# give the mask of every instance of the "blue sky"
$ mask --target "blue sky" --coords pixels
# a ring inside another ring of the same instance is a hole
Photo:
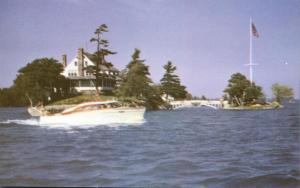
[[[110,49],[119,53],[108,58],[118,69],[123,69],[129,61],[135,48],[141,49],[141,55],[150,67],[151,76],[154,82],[159,82],[163,74],[163,66],[169,59],[178,67],[177,72],[183,83],[193,95],[204,95],[215,98],[223,95],[223,91],[231,74],[240,72],[248,76],[248,68],[243,65],[249,63],[249,20],[251,16],[261,37],[253,40],[253,62],[260,64],[254,68],[254,81],[263,87],[268,98],[272,96],[270,88],[273,83],[277,82],[289,85],[294,88],[297,98],[299,94],[300,56],[300,0],[244,0],[152,0],[84,0],[0,0],[0,55],[1,61],[0,78],[0,87],[7,87],[11,86],[18,70],[36,58],[51,57],[61,60],[61,54],[67,54],[69,60],[76,56],[77,48],[84,47],[91,52],[95,51],[95,46],[89,43],[95,29],[99,25],[103,23],[107,24],[110,31],[103,36],[110,41]]]

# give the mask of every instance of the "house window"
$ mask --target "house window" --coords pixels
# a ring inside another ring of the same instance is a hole
[[[69,76],[74,77],[72,76],[77,76],[77,73],[72,72],[68,74]]]
[[[88,64],[86,60],[85,62],[85,66],[88,66]]]
[[[74,62],[75,66],[77,66],[77,61]]]

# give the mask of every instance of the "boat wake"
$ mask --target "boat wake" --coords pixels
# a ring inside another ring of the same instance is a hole
[[[34,118],[31,119],[17,119],[1,121],[0,120],[0,124],[11,124],[26,125],[43,127],[47,128],[60,129],[68,129],[77,128],[84,129],[91,128],[99,126],[111,127],[112,128],[117,128],[125,126],[138,126],[146,122],[144,120],[131,123],[115,123],[111,124],[107,123],[102,123],[96,122],[92,124],[44,124],[40,123],[38,119],[32,119]]]
[[[1,121],[0,124],[13,124],[28,125],[39,125],[39,123],[38,119],[13,119],[15,120],[11,120]]]

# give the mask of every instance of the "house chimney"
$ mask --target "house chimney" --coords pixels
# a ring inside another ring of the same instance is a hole
[[[67,65],[67,56],[68,55],[64,54],[62,56],[62,62],[64,69]]]
[[[84,52],[83,48],[79,48],[78,51],[77,57],[78,61],[78,75],[80,76],[84,76],[83,65],[84,67]]]

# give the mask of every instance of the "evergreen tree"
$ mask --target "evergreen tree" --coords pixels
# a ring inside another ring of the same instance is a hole
[[[140,55],[141,51],[140,50],[136,48],[132,56],[131,55],[132,59],[126,67],[128,71],[133,66],[136,64],[140,63],[144,63],[145,61],[146,60],[142,60],[140,59]]]
[[[121,71],[120,86],[117,91],[117,95],[122,98],[126,98],[137,99],[143,102],[148,110],[153,110],[158,109],[162,106],[165,105],[163,101],[160,96],[162,96],[158,85],[153,85],[152,81],[150,77],[149,68],[144,64],[145,60],[140,59],[140,50],[136,48],[132,56],[132,59],[127,66],[125,70]]]
[[[149,78],[150,75],[148,65],[147,67],[144,63],[145,60],[141,60],[140,57],[140,50],[135,48],[135,52],[132,56],[132,60],[131,60],[123,74],[120,86],[118,90],[118,95],[124,97],[134,97],[140,99],[145,99],[146,96],[148,91],[151,90],[150,85],[152,82],[151,78]]]
[[[88,66],[86,69],[88,73],[92,73],[95,77],[96,79],[95,83],[96,93],[98,97],[100,94],[99,88],[100,80],[102,80],[103,81],[106,77],[107,79],[109,75],[106,74],[104,70],[101,69],[101,65],[105,65],[106,67],[110,67],[113,65],[109,62],[105,62],[105,56],[110,55],[116,54],[116,52],[112,52],[106,48],[110,45],[109,44],[108,40],[103,39],[101,35],[106,32],[108,32],[108,28],[106,24],[102,24],[96,29],[95,33],[95,37],[91,38],[89,42],[96,42],[97,46],[97,51],[93,54],[93,58],[92,60],[97,64],[93,66]],[[113,77],[112,79],[114,80],[117,78]]]
[[[151,86],[150,86],[148,91],[147,92],[145,97],[146,97],[145,105],[148,110],[156,110],[161,108],[166,108],[168,107],[166,103],[162,100],[161,95],[162,95],[161,93],[160,86],[158,85],[153,85]]]
[[[175,98],[176,99],[183,99],[186,97],[187,91],[185,90],[186,88],[185,86],[181,85],[179,77],[176,75],[174,73],[176,69],[176,66],[173,66],[171,61],[168,61],[166,65],[164,65],[165,73],[163,77],[160,81],[161,81],[161,89],[164,94],[166,94],[166,98],[168,98],[170,96]]]

